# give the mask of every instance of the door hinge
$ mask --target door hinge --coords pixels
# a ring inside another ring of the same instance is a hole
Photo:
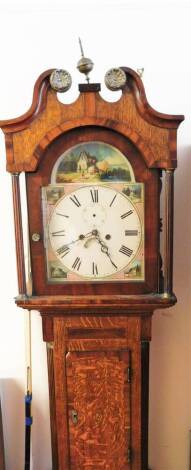
[[[132,448],[130,447],[128,447],[127,454],[127,462],[130,463],[132,462]]]
[[[132,368],[130,365],[127,369],[127,379],[128,383],[131,383],[132,379]]]

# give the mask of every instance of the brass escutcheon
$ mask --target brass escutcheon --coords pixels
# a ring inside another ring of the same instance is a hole
[[[72,410],[71,412],[71,416],[73,424],[75,424],[75,426],[78,422],[78,412],[76,410]]]

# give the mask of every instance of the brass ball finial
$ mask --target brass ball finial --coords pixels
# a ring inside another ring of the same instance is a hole
[[[89,74],[93,68],[94,65],[91,59],[85,57],[82,45],[81,39],[79,37],[79,43],[82,57],[81,58],[78,62],[77,65],[77,69],[78,67],[79,72],[85,74],[87,82],[89,83]]]

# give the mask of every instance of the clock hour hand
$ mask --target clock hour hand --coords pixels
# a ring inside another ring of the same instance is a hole
[[[66,245],[68,246],[73,244],[81,240],[85,240],[83,239],[90,237],[92,234],[92,232],[88,232],[88,233],[84,235],[85,234],[80,234],[78,238],[77,239],[67,243]]]

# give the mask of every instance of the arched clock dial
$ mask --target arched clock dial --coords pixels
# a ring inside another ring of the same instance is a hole
[[[63,265],[67,271],[76,273],[79,276],[94,279],[100,279],[105,278],[126,269],[138,252],[142,236],[142,228],[139,214],[129,198],[124,194],[110,187],[98,185],[84,186],[67,195],[63,196],[57,203],[53,211],[50,219],[48,228],[50,244],[54,253]]]

